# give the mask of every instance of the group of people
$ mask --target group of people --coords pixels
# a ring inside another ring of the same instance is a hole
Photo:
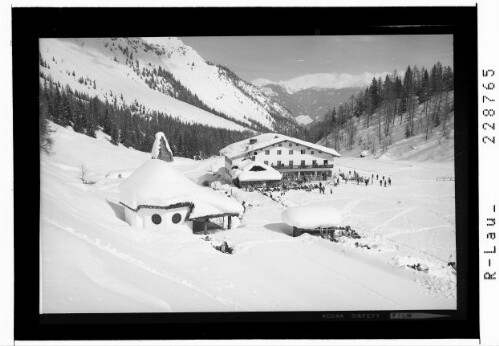
[[[366,187],[370,184],[374,184],[374,180],[378,181],[380,186],[388,187],[392,185],[392,181],[391,177],[387,177],[377,174],[371,173],[371,176],[367,175],[368,176],[361,176],[355,169],[353,172],[349,170],[348,174],[339,171],[338,176],[342,177],[346,184],[350,181],[355,182],[359,185],[364,184]],[[336,174],[333,178],[333,182],[335,182]],[[339,182],[339,177],[338,180]],[[336,187],[336,182],[335,185]]]

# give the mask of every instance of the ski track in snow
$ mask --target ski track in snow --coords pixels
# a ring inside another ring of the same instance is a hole
[[[403,211],[394,215],[382,224],[373,228],[372,231],[372,232],[376,232],[383,227],[384,227],[389,224],[396,219],[401,216],[417,208],[408,208]]]
[[[390,233],[385,236],[390,237],[401,235],[404,234],[412,234],[424,231],[441,228],[449,228],[453,226],[447,225],[438,225],[440,226],[435,226],[425,227],[413,230],[403,231],[401,231]]]
[[[303,258],[308,260],[321,267],[333,273],[344,280],[355,285],[356,286],[362,288],[362,289],[380,297],[383,299],[388,301],[396,306],[400,306],[400,303],[374,290],[359,282],[354,280],[347,276],[337,271],[332,268],[321,263],[313,259],[309,256],[304,255],[299,251],[284,244],[285,247],[292,250],[296,253]]]
[[[94,240],[89,237],[85,234],[77,232],[71,227],[63,225],[56,221],[44,217],[43,219],[57,227],[73,235],[91,245],[131,264],[154,275],[162,277],[175,282],[176,283],[187,287],[196,291],[224,305],[225,306],[237,311],[249,311],[249,309],[239,304],[230,301],[220,296],[215,295],[200,288],[188,281],[176,275],[160,271],[133,257],[127,254],[122,252],[111,246],[101,244],[100,241]]]
[[[352,202],[348,202],[342,210],[343,211],[341,211],[344,216],[348,216],[352,215],[352,211],[364,200],[361,199],[357,199],[355,200],[350,201]]]

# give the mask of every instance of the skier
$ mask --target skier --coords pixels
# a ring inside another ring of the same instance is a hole
[[[384,185],[385,189],[387,185],[387,181],[385,180],[384,180]]]
[[[367,187],[369,183],[369,178],[365,179],[365,186]]]
[[[376,174],[376,180],[380,180],[378,178],[378,174]]]
[[[388,183],[391,187],[391,179],[392,178],[388,177]]]
[[[382,180],[379,180],[380,186],[382,186]]]

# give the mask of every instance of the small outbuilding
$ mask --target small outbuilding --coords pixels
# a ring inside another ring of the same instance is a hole
[[[332,202],[320,202],[303,206],[291,207],[283,211],[281,214],[282,221],[292,227],[293,227],[293,237],[297,236],[303,233],[326,232],[339,226],[342,220],[342,214],[333,206]]]
[[[237,200],[197,184],[179,172],[169,163],[159,159],[152,159],[147,161],[132,174],[120,186],[120,204],[125,207],[125,221],[132,226],[148,229],[160,230],[179,229],[184,229],[188,231],[206,231],[211,218],[227,218],[227,228],[231,228],[231,217],[237,217],[243,213],[243,207]]]
[[[265,187],[272,186],[279,184],[282,178],[282,174],[273,168],[261,162],[256,162],[249,159],[240,161],[239,165],[233,167],[230,172],[231,175],[235,184],[240,187],[253,186],[261,186]]]

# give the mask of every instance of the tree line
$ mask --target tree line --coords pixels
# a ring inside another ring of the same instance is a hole
[[[448,136],[449,130],[447,125],[449,112],[453,110],[453,106],[450,101],[449,92],[454,90],[454,78],[452,68],[448,66],[444,67],[438,62],[429,70],[424,67],[408,66],[402,77],[397,71],[382,78],[373,78],[370,85],[356,95],[352,95],[347,102],[341,104],[329,110],[323,121],[312,125],[308,134],[311,141],[317,141],[326,137],[327,145],[336,149],[343,149],[351,150],[355,142],[358,129],[371,127],[376,129],[374,135],[364,139],[363,147],[375,150],[377,144],[386,149],[391,143],[392,130],[397,121],[405,124],[404,131],[406,139],[420,133],[424,133],[427,140],[433,128],[442,125],[444,135]],[[416,109],[423,104],[423,112],[418,117]],[[357,140],[362,141],[362,137]]]
[[[218,155],[219,150],[227,145],[254,135],[251,131],[240,131],[217,128],[204,125],[187,123],[164,113],[155,111],[146,113],[144,107],[136,102],[130,105],[124,104],[118,105],[116,97],[112,103],[102,101],[97,97],[91,97],[87,94],[74,91],[68,86],[63,88],[60,83],[56,83],[49,79],[45,79],[39,86],[40,145],[40,150],[49,151],[51,146],[50,131],[47,125],[47,119],[64,127],[71,126],[75,131],[91,137],[96,137],[96,131],[100,129],[110,136],[110,142],[116,145],[121,144],[141,151],[150,152],[157,132],[164,132],[175,155],[192,158],[204,158],[214,155]]]

